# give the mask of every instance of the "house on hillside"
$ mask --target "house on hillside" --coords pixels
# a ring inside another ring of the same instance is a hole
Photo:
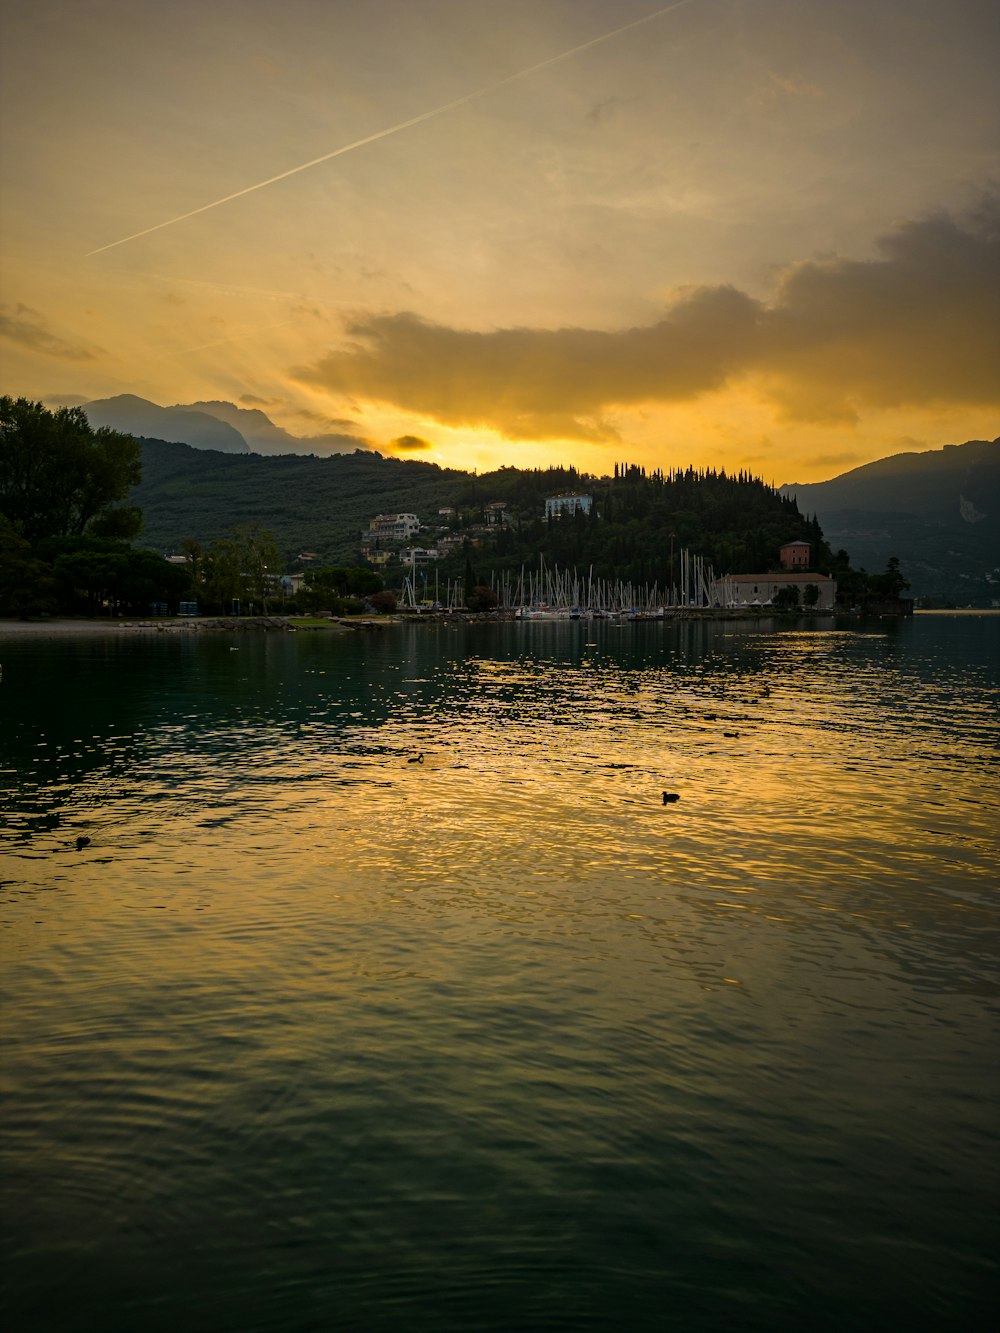
[[[547,520],[560,517],[565,514],[573,514],[578,511],[582,511],[586,516],[590,514],[592,506],[592,499],[591,495],[568,494],[547,498],[545,502],[545,516]]]
[[[809,568],[812,560],[812,548],[811,543],[801,540],[797,540],[781,545],[779,552],[779,558],[782,568],[787,571],[792,571]]]
[[[378,514],[369,523],[369,535],[380,539],[405,541],[411,538],[420,528],[420,523],[416,515],[411,513],[400,513],[396,514]]]
[[[466,542],[470,540],[467,535],[456,533],[439,538],[436,544],[436,547],[440,555],[444,556],[462,549]]]

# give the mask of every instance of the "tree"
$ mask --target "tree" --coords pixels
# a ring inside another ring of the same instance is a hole
[[[885,573],[872,577],[871,581],[876,594],[885,600],[895,600],[900,598],[902,594],[910,586],[901,573],[899,559],[893,555],[888,561]]]
[[[498,597],[494,590],[484,585],[479,585],[474,587],[472,591],[466,594],[465,601],[468,611],[480,613],[494,610],[498,604]]]
[[[382,590],[384,586],[382,578],[372,569],[359,566],[320,567],[305,574],[305,584],[318,592],[328,591],[341,596],[357,596],[364,597]]]
[[[13,614],[23,618],[52,610],[54,606],[54,586],[51,567],[34,556],[30,544],[21,537],[7,520],[0,516],[0,614]]]
[[[252,606],[259,604],[267,615],[267,598],[273,595],[279,573],[280,557],[277,547],[270,533],[248,525],[231,529],[224,538],[214,542],[201,558],[201,583],[206,600],[226,608],[234,599]]]
[[[5,396],[0,399],[0,511],[30,543],[48,537],[78,536],[90,531],[100,536],[126,538],[136,535],[141,525],[141,510],[119,505],[141,478],[141,452],[132,436],[104,428],[93,430],[81,408],[46,409],[43,404]]]
[[[305,591],[300,596],[300,600],[308,609],[337,611],[342,614],[350,612],[350,604],[362,609],[364,600],[382,592],[384,587],[383,579],[371,568],[356,566],[320,567],[305,574]],[[391,609],[395,610],[395,598]]]
[[[106,603],[111,610],[147,611],[152,601],[171,603],[186,595],[190,586],[189,568],[174,566],[156,552],[136,548],[123,541],[86,535],[82,537],[54,538],[42,545],[42,552],[50,559],[60,605],[69,610],[99,615]]]
[[[796,584],[787,584],[780,588],[774,598],[774,603],[777,607],[790,609],[799,605],[800,597],[800,590]]]
[[[803,602],[806,607],[814,607],[819,602],[820,592],[819,586],[813,583],[810,583],[805,586],[803,594]]]
[[[397,599],[391,591],[381,590],[373,593],[367,600],[371,608],[378,614],[391,614],[397,610]]]

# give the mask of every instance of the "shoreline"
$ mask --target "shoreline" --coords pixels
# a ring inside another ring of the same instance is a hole
[[[244,617],[239,619],[212,617],[185,619],[172,618],[135,620],[111,619],[56,618],[40,620],[0,620],[0,638],[141,634],[251,633],[337,633],[381,630],[394,625],[439,623],[446,620],[452,623],[534,623],[530,620],[519,622],[508,616],[498,616],[494,613],[465,615],[452,613],[447,616],[432,613],[425,615],[389,615],[376,617],[338,618],[299,624],[289,617]],[[786,618],[785,614],[756,608],[751,611],[742,609],[692,608],[651,623],[675,623],[682,620],[752,620]],[[1000,608],[921,609],[917,608],[915,615],[1000,615]],[[803,613],[788,614],[787,619],[866,619],[856,614],[834,611]],[[885,615],[875,614],[868,619],[885,619]]]

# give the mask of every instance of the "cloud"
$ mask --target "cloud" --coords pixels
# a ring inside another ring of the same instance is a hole
[[[92,400],[85,396],[65,394],[46,395],[42,400],[45,406],[53,410],[64,408],[80,407]]]
[[[44,316],[39,312],[19,303],[11,314],[7,306],[0,306],[0,335],[31,350],[62,359],[77,361],[95,360],[95,353],[89,349],[69,343],[52,332],[47,326]]]
[[[763,90],[757,99],[764,104],[777,102],[789,99],[800,99],[823,100],[826,96],[825,90],[800,78],[780,75],[773,71],[769,71]]]
[[[334,393],[393,405],[450,425],[491,428],[513,438],[615,440],[614,413],[646,404],[687,402],[734,384],[751,385],[786,421],[853,422],[866,410],[939,404],[1000,405],[1000,208],[995,198],[961,220],[944,213],[902,224],[876,242],[875,257],[864,261],[835,257],[791,264],[779,273],[772,299],[761,301],[729,285],[676,290],[662,319],[650,325],[620,330],[508,328],[482,332],[434,324],[411,312],[359,316],[347,327],[348,344],[291,373],[299,380]]]
[[[358,430],[358,423],[348,418],[336,417],[307,408],[290,406],[288,409],[291,415],[338,432],[352,434]]]
[[[622,99],[616,95],[612,95],[594,104],[586,114],[586,120],[595,125],[600,124],[614,118],[629,101],[634,103],[635,99]]]
[[[391,403],[452,424],[493,427],[517,438],[617,439],[617,430],[602,416],[606,407],[655,399],[682,400],[721,386],[735,366],[740,349],[754,336],[755,302],[730,287],[690,292],[665,320],[651,327],[612,332],[570,328],[551,330],[516,328],[483,333],[437,326],[409,313],[369,317],[348,327],[354,344],[294,373],[298,379],[339,393]]]
[[[787,418],[813,420],[856,419],[865,408],[917,407],[935,404],[1000,405],[1000,213],[995,200],[991,209],[964,224],[944,213],[900,226],[878,241],[876,260],[862,261],[838,259],[794,265],[782,275],[775,303],[764,312],[764,338],[760,362],[750,367],[770,378],[769,393]]]
[[[429,441],[420,437],[407,434],[391,440],[389,446],[394,452],[416,452],[429,450],[434,447]]]

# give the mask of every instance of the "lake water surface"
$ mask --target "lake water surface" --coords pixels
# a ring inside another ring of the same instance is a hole
[[[1000,616],[923,616],[901,623],[404,625],[366,634],[6,636],[0,627],[0,937],[3,1013],[2,1247],[10,1328],[35,1330],[974,1329],[987,1326],[997,1293],[997,889],[1000,882]]]

